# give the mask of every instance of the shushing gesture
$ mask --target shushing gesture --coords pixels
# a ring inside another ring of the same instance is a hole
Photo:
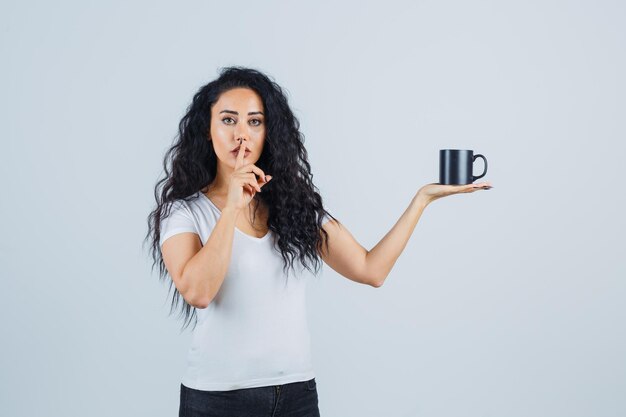
[[[235,207],[238,211],[248,206],[255,194],[262,191],[262,187],[270,181],[272,177],[271,175],[266,175],[260,168],[253,164],[244,164],[244,158],[246,145],[242,140],[237,157],[234,170],[231,176],[228,192],[226,206],[229,207]],[[259,176],[259,179],[256,178],[255,174]]]

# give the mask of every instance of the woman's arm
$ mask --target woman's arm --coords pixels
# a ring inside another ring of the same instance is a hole
[[[400,218],[387,234],[369,251],[359,244],[345,227],[332,220],[326,223],[323,227],[328,234],[329,251],[321,254],[323,261],[340,274],[353,281],[377,287],[381,287],[406,245],[425,208],[431,203],[439,198],[458,193],[470,193],[480,189],[489,189],[493,187],[487,182],[478,184],[452,185],[428,184],[420,189]]]
[[[412,200],[410,204],[396,223],[391,229],[369,252],[366,258],[366,262],[374,288],[382,286],[386,278],[404,249],[424,210],[429,203],[418,193]]]
[[[323,227],[328,234],[328,252],[324,250],[321,255],[324,262],[341,275],[356,282],[380,288],[406,244],[427,204],[420,198],[416,196],[397,222],[375,247],[369,251],[357,242],[349,231],[343,224],[339,225],[333,220],[328,221]]]

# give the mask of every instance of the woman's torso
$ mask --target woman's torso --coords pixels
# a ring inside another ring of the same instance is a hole
[[[285,275],[281,254],[274,245],[274,234],[270,231],[261,236],[258,229],[265,214],[259,206],[256,224],[246,223],[246,215],[239,216],[243,221],[237,223],[228,270],[219,291],[207,308],[197,310],[198,324],[194,330],[187,360],[187,370],[182,381],[188,387],[203,390],[225,390],[272,385],[307,380],[314,377],[310,347],[310,338],[306,314],[306,283],[310,274],[294,260],[295,274]],[[206,242],[221,213],[217,204],[201,192],[186,204],[189,209],[200,232],[201,241]]]

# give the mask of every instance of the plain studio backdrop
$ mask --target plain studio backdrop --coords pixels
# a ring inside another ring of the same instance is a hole
[[[626,6],[620,1],[493,1],[275,2],[153,2],[5,2],[0,5],[0,120],[2,132],[1,171],[5,192],[0,200],[2,288],[0,363],[0,416],[172,416],[178,413],[179,390],[191,334],[169,310],[167,287],[152,269],[147,246],[142,246],[165,151],[172,145],[179,122],[198,87],[217,77],[220,66],[243,65],[263,70],[284,87],[304,133],[314,177],[328,208],[368,250],[390,230],[421,186],[438,181],[438,149],[470,149],[487,156],[492,190],[445,197],[428,206],[382,288],[373,288],[345,279],[327,266],[310,282],[307,302],[321,414],[325,417],[364,416],[550,416],[626,416],[626,333],[625,202]]]

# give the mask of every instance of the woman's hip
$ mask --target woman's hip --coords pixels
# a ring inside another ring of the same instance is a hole
[[[180,398],[179,417],[253,417],[319,417],[318,397],[315,377],[309,380],[277,385],[239,389],[226,391],[209,391],[193,389],[181,384],[180,389]]]

